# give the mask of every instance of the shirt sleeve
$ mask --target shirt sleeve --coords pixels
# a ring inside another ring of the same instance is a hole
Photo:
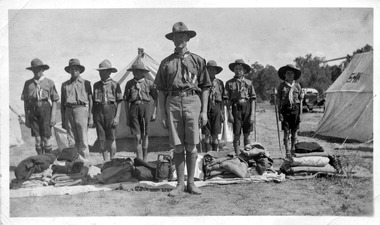
[[[123,98],[121,90],[120,85],[119,83],[116,83],[116,88],[115,92],[116,90],[115,96],[116,94],[115,98],[116,96],[116,102],[120,102],[124,99]]]
[[[256,100],[256,94],[254,88],[253,83],[251,83],[248,90],[249,92],[249,94],[250,100]]]
[[[124,101],[128,101],[128,100],[130,93],[129,82],[127,82],[125,87],[124,96],[123,97]]]
[[[158,95],[157,93],[156,86],[153,82],[149,82],[150,87],[150,91],[149,92],[153,99],[156,100],[157,100]]]
[[[57,102],[59,100],[59,96],[55,86],[54,82],[52,82],[50,93],[50,97],[52,102]]]
[[[24,101],[26,101],[26,88],[27,82],[25,82],[24,85],[21,96],[21,100]]]
[[[91,82],[86,80],[85,83],[86,94],[87,93],[89,94],[87,95],[92,95],[92,93]]]
[[[154,82],[155,85],[157,90],[161,91],[165,91],[166,87],[164,84],[164,81],[163,76],[165,75],[165,71],[164,64],[162,61],[157,72]]]
[[[198,87],[202,89],[206,88],[210,88],[211,86],[211,81],[208,72],[206,68],[206,63],[205,59],[200,59],[202,60],[198,60],[200,72],[199,71],[198,83]]]
[[[62,83],[61,88],[61,109],[64,109],[66,100],[65,87],[65,83],[66,82]]]

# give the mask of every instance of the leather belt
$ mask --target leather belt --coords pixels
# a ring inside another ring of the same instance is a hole
[[[169,96],[178,96],[185,97],[194,95],[198,95],[197,94],[195,90],[191,90],[187,91],[173,91],[169,92]]]
[[[85,107],[87,105],[85,104],[69,104],[67,102],[65,106],[71,108],[81,107]]]
[[[249,100],[245,99],[236,99],[232,102],[235,104],[242,104],[247,102]]]
[[[136,100],[131,103],[132,104],[136,104],[137,105],[149,103],[148,101],[140,100]]]

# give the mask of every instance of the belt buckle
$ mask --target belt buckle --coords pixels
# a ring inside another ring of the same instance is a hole
[[[43,102],[39,101],[37,103],[38,107],[41,107],[42,103]]]
[[[187,92],[180,92],[180,96],[183,97],[184,97],[188,96]]]
[[[244,99],[240,99],[238,100],[239,104],[245,103],[247,101]]]

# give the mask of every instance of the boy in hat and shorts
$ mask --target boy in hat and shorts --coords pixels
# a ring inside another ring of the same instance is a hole
[[[43,72],[49,69],[48,65],[44,64],[41,60],[36,58],[31,61],[31,66],[25,69],[31,70],[35,76],[31,79],[26,81],[22,92],[21,99],[24,103],[25,117],[25,125],[29,128],[31,128],[31,135],[35,137],[35,148],[38,155],[46,153],[50,153],[52,149],[52,145],[50,141],[51,133],[51,127],[55,125],[55,113],[59,96],[56,90],[54,82],[44,76]],[[49,99],[51,101],[50,105]]]
[[[250,144],[249,135],[253,130],[253,126],[255,123],[255,104],[256,96],[255,91],[253,85],[251,81],[245,78],[245,74],[251,70],[250,66],[244,63],[243,59],[238,59],[233,63],[229,64],[229,69],[235,73],[235,75],[233,78],[226,82],[225,91],[226,94],[225,97],[227,99],[228,121],[233,123],[233,134],[234,132],[233,144],[236,156],[240,154],[240,140],[241,130],[243,130],[244,140],[244,146]]]
[[[110,74],[117,72],[117,68],[113,68],[109,60],[106,59],[100,63],[98,69],[101,80],[95,83],[93,87],[93,112],[94,124],[96,128],[97,132],[98,139],[100,143],[100,149],[103,155],[104,162],[109,160],[113,158],[116,152],[116,128],[119,123],[120,111],[121,109],[120,104],[122,100],[122,95],[120,85],[115,81],[110,78]],[[108,156],[108,151],[109,153],[109,159]]]
[[[282,67],[278,70],[278,74],[281,80],[284,80],[280,84],[277,90],[277,94],[279,114],[279,118],[281,122],[284,133],[284,142],[286,153],[286,157],[292,157],[292,154],[294,154],[295,146],[297,139],[297,132],[299,128],[300,120],[300,105],[302,101],[303,97],[302,89],[299,83],[295,82],[301,75],[301,71],[293,65],[289,64]],[[289,137],[291,134],[291,147],[289,150]]]
[[[176,22],[172,28],[172,32],[165,35],[165,37],[173,42],[175,46],[174,53],[162,60],[155,79],[155,83],[158,91],[159,99],[159,109],[163,118],[162,122],[165,128],[169,128],[169,136],[171,143],[174,148],[174,160],[178,181],[177,188],[170,192],[168,196],[174,196],[181,195],[185,189],[184,180],[184,173],[185,161],[187,168],[187,191],[192,194],[201,194],[200,189],[194,185],[194,179],[196,162],[198,155],[196,146],[199,142],[199,118],[203,127],[207,122],[207,107],[211,82],[206,67],[206,61],[201,57],[188,51],[187,44],[190,39],[196,36],[196,32],[188,29],[185,24],[181,22]]]
[[[93,126],[92,105],[92,96],[91,83],[80,76],[80,74],[84,72],[85,68],[78,59],[69,59],[69,65],[64,68],[67,73],[71,74],[71,78],[62,84],[61,89],[61,104],[62,126],[75,141],[75,147],[79,153],[85,158],[89,158],[88,137],[88,128]]]
[[[207,61],[207,70],[211,80],[212,84],[210,91],[208,103],[208,113],[207,111],[208,119],[207,124],[202,128],[202,132],[205,136],[203,142],[206,148],[206,151],[211,151],[209,150],[217,151],[219,144],[218,140],[218,136],[221,132],[221,125],[224,120],[224,108],[223,97],[225,96],[224,89],[224,82],[214,77],[218,74],[224,69],[218,65],[214,60]]]
[[[135,137],[136,152],[137,158],[139,158],[146,162],[148,161],[148,143],[149,127],[150,121],[155,121],[156,117],[156,107],[157,93],[153,81],[149,80],[145,78],[145,74],[149,71],[139,59],[126,71],[132,71],[135,79],[128,81],[125,87],[124,95],[126,116],[127,118],[127,125],[131,128],[131,132]],[[155,101],[154,106],[153,113],[151,113],[151,106],[150,104],[152,100]]]

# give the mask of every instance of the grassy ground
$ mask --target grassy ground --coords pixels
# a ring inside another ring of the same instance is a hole
[[[307,215],[318,216],[372,216],[374,212],[373,179],[373,147],[371,143],[366,144],[351,142],[342,145],[342,140],[316,136],[313,132],[323,114],[317,111],[303,114],[302,118],[299,141],[316,141],[328,152],[341,155],[345,166],[345,170],[352,172],[350,178],[321,177],[308,180],[287,180],[281,183],[257,183],[233,185],[217,185],[202,187],[202,195],[198,196],[187,194],[181,197],[169,198],[166,192],[159,192],[120,190],[105,192],[96,192],[73,195],[20,198],[10,199],[10,213],[11,217],[76,216],[215,216],[233,216],[237,215],[248,216],[271,215],[303,216]],[[272,106],[267,103],[263,103],[258,106],[257,123],[257,141],[269,150],[272,156],[276,159],[273,168],[278,169],[282,162],[281,157],[285,152],[279,149],[274,110]],[[23,129],[25,145],[10,149],[10,175],[12,179],[14,167],[23,159],[34,154],[33,140],[27,137],[29,134],[27,130]],[[167,144],[167,138],[151,138],[149,159],[154,160],[157,154],[170,148]],[[133,139],[118,140],[118,150],[117,157],[134,157],[133,144]],[[98,152],[94,151],[90,155],[98,164],[103,160]],[[230,148],[232,144],[228,144],[225,148]]]

